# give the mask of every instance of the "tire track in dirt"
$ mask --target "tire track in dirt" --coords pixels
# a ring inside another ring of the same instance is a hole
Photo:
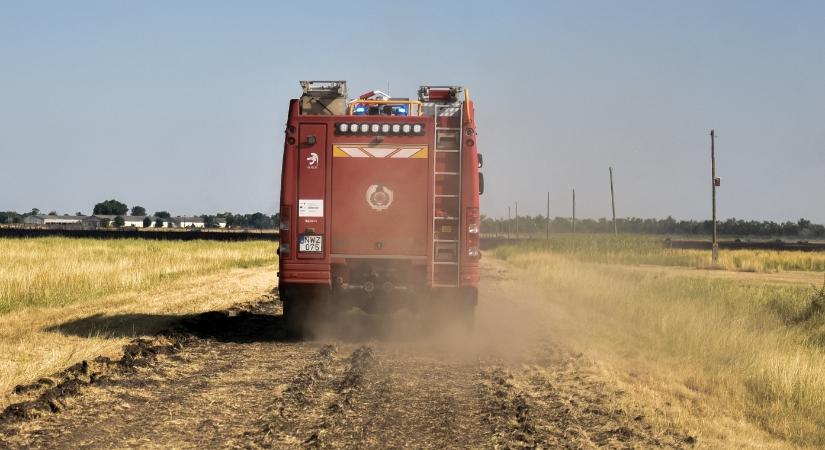
[[[482,388],[487,400],[485,411],[485,415],[493,433],[492,440],[493,446],[497,448],[537,448],[540,442],[550,446],[550,440],[536,435],[536,427],[531,416],[530,406],[527,402],[526,394],[512,383],[512,375],[507,371],[499,367],[487,370],[483,376]]]
[[[340,377],[334,384],[335,394],[328,402],[322,415],[304,443],[308,446],[314,448],[335,448],[341,445],[340,441],[329,436],[332,431],[346,427],[347,417],[353,410],[354,398],[359,395],[367,373],[375,362],[374,352],[371,346],[361,346],[356,349],[346,361],[347,365]]]
[[[347,358],[336,358],[337,348],[331,345],[326,345],[321,348],[317,362],[310,364],[295,376],[262,419],[263,423],[257,432],[247,434],[249,448],[293,448],[301,446],[321,448],[327,446],[325,437],[329,429],[336,427],[351,409],[353,398],[357,393],[369,368],[373,362],[373,349],[367,345],[356,348]]]
[[[554,368],[528,367],[516,371],[498,366],[484,371],[482,389],[487,400],[487,418],[493,432],[493,447],[498,448],[632,448],[646,447],[667,448],[689,448],[695,442],[688,436],[672,432],[656,433],[643,414],[628,415],[626,411],[618,407],[614,397],[621,395],[598,382],[588,379],[578,360],[579,356],[572,356]]]
[[[475,366],[472,362],[456,361],[443,355],[433,355],[416,347],[390,343],[374,344],[374,361],[365,373],[355,396],[351,400],[345,414],[338,415],[335,424],[326,428],[322,448],[480,448],[486,446],[487,436],[481,420]]]
[[[292,378],[289,384],[285,386],[272,404],[261,418],[262,425],[256,431],[249,431],[245,435],[249,440],[247,444],[249,448],[271,448],[277,445],[295,446],[303,443],[304,439],[299,431],[305,419],[317,405],[320,391],[319,385],[329,378],[335,362],[336,347],[331,345],[324,345],[318,352],[315,360],[310,362]]]

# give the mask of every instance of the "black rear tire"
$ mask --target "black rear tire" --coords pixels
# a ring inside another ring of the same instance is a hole
[[[287,336],[292,339],[304,339],[312,337],[313,327],[309,325],[322,323],[328,314],[329,306],[329,289],[321,286],[303,286],[290,289],[289,294],[283,299],[283,313]]]
[[[292,299],[284,300],[283,305],[283,313],[287,337],[293,339],[300,339],[304,337],[305,333],[305,327],[307,316],[306,299],[296,299]]]

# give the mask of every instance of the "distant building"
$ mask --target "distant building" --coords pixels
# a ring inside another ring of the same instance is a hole
[[[69,226],[74,227],[92,228],[101,227],[105,221],[108,222],[108,226],[113,227],[117,215],[70,216],[46,215],[40,214],[23,217],[23,223],[28,224],[65,227]],[[124,222],[124,227],[144,228],[144,220],[148,217],[150,222],[149,227],[155,228],[157,222],[161,220],[162,228],[203,228],[207,225],[202,217],[196,217],[182,216],[170,218],[160,218],[152,216],[131,216],[126,215],[122,216]],[[220,218],[216,218],[215,223],[218,228],[225,228],[227,224],[226,219]]]
[[[124,222],[124,227],[135,227],[142,228],[144,225],[144,219],[147,217],[153,222],[150,226],[154,226],[154,221],[151,216],[131,216],[126,215],[122,216]],[[114,226],[114,222],[117,216],[118,215],[96,215],[92,216],[102,221],[104,219],[108,220],[110,226]]]
[[[87,216],[71,216],[47,215],[40,214],[36,215],[24,216],[23,223],[27,224],[46,225],[55,224],[59,225],[80,224]]]
[[[204,228],[206,224],[202,217],[195,217],[180,216],[169,219],[173,225],[172,226],[183,228]],[[226,228],[226,219],[220,218],[216,218],[215,222],[218,228]]]
[[[172,218],[164,218],[152,216],[151,218],[152,222],[151,227],[156,227],[157,222],[160,221],[161,225],[161,226],[157,228],[171,228],[175,227],[175,225]]]
[[[94,216],[82,216],[81,223],[84,228],[96,228],[101,226],[101,219]]]
[[[95,216],[61,215],[31,215],[23,218],[23,223],[28,224],[65,227],[77,227],[90,228],[99,227],[101,224],[101,220]]]

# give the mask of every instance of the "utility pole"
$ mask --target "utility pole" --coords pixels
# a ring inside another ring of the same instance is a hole
[[[613,172],[612,167],[609,167],[610,179],[611,201],[612,207],[613,227],[614,231],[614,235],[618,235],[617,228],[616,216],[615,201],[614,191],[613,178]]]
[[[508,242],[510,240],[511,220],[511,208],[512,207],[508,206],[508,213],[507,218],[508,216],[507,225],[507,238]]]
[[[518,241],[519,237],[519,224],[518,205],[518,201],[516,201],[515,204],[515,232],[516,238]]]
[[[572,194],[572,232],[575,233],[576,231],[576,205],[575,194],[575,190],[573,187]]]
[[[713,229],[712,246],[712,262],[715,266],[718,262],[719,254],[718,255],[717,226],[716,199],[716,189],[720,184],[720,179],[716,177],[715,145],[715,132],[712,128],[710,132],[711,142],[712,190],[712,225]]]
[[[547,194],[546,213],[546,238],[549,239],[550,235],[550,223],[551,225],[550,218],[550,193],[548,190]]]

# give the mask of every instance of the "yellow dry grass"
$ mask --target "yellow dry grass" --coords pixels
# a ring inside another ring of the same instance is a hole
[[[39,239],[0,239],[0,251],[4,262],[0,267],[0,314],[19,309],[47,306],[60,306],[126,290],[138,290],[168,282],[178,278],[205,274],[236,267],[254,267],[273,263],[275,259],[275,245],[271,243],[251,242],[173,241],[68,239],[64,238],[43,238]]]
[[[0,315],[0,408],[15,400],[12,390],[15,385],[30,382],[63,369],[79,361],[100,355],[117,356],[124,344],[135,337],[155,334],[181,315],[225,308],[235,303],[253,300],[269,293],[277,284],[277,261],[272,243],[262,242],[234,243],[194,242],[111,241],[46,239],[27,241],[0,241],[0,247],[13,252],[7,253],[0,283],[5,296],[6,312]],[[26,286],[39,294],[33,295],[26,292]]]
[[[570,256],[582,261],[641,265],[681,266],[699,268],[711,268],[751,272],[808,271],[821,272],[825,271],[825,253],[813,252],[754,250],[721,250],[719,262],[714,266],[709,251],[699,250],[667,249],[660,237],[628,235],[618,236],[600,234],[596,235],[571,235],[555,235],[548,239],[538,239],[526,241],[517,245],[502,247],[496,250],[496,256],[505,259],[510,254],[551,252]]]
[[[541,286],[544,300],[558,311],[549,324],[565,339],[605,363],[605,373],[662,412],[660,420],[674,422],[700,435],[700,442],[715,442],[733,446],[763,446],[768,437],[747,432],[752,425],[790,445],[814,448],[825,446],[825,312],[812,287],[798,279],[774,275],[741,273],[742,277],[718,277],[718,271],[680,270],[646,270],[609,262],[593,263],[573,254],[508,248],[497,253],[522,272],[524,279]]]

